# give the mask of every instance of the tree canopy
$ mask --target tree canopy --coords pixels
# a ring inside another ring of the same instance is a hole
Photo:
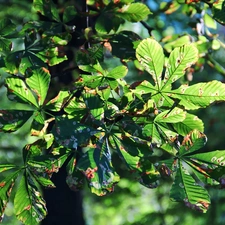
[[[224,188],[225,182],[225,150],[212,149],[206,150],[207,135],[204,131],[204,124],[197,112],[225,100],[225,84],[215,77],[195,81],[193,77],[201,71],[207,73],[207,65],[223,77],[225,70],[215,56],[225,45],[218,29],[224,30],[225,20],[225,0],[211,1],[189,0],[163,1],[158,4],[131,0],[65,1],[33,0],[32,9],[38,16],[36,20],[32,18],[19,25],[12,19],[6,17],[0,21],[0,71],[4,79],[3,83],[7,90],[6,94],[10,107],[5,106],[0,112],[0,132],[11,133],[19,130],[29,122],[29,135],[35,137],[35,142],[25,144],[21,152],[23,164],[0,163],[0,173],[4,175],[0,182],[0,221],[2,221],[12,189],[17,190],[14,199],[15,214],[22,223],[28,225],[38,224],[47,216],[47,209],[41,188],[56,188],[51,176],[65,166],[67,173],[65,180],[72,191],[81,190],[86,181],[91,192],[99,196],[103,196],[113,192],[115,186],[120,180],[120,170],[127,171],[127,176],[148,188],[156,188],[164,181],[173,180],[170,192],[170,199],[185,204],[188,208],[206,213],[211,203],[207,187],[212,186]],[[148,37],[143,37],[132,29],[131,24],[137,24],[148,32]],[[177,26],[177,31],[171,35],[165,28],[172,20]],[[113,66],[109,66],[108,59],[119,60]],[[22,107],[18,109],[12,106],[16,103],[20,103]],[[128,24],[129,30],[123,29]]]

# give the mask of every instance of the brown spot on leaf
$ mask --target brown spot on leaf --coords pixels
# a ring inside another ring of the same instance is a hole
[[[1,182],[0,185],[1,188],[5,186],[6,182]]]

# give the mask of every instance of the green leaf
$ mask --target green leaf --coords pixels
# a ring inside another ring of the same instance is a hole
[[[179,108],[175,107],[171,112],[171,110],[167,110],[157,115],[155,119],[154,118],[154,122],[165,123],[178,123],[184,121],[184,120],[186,117],[186,112]]]
[[[5,209],[8,202],[14,185],[19,173],[19,171],[15,171],[17,172],[12,173],[9,175],[4,179],[0,181],[0,221],[1,223],[4,215],[4,213]]]
[[[168,37],[162,40],[165,41],[166,41],[166,42],[163,47],[167,52],[171,52],[174,48],[178,47],[182,47],[183,46],[191,43],[191,40],[193,38],[189,35],[183,35],[181,36],[177,34],[172,35],[168,40]]]
[[[17,130],[32,116],[33,112],[31,111],[12,110],[11,110],[0,110],[0,131],[9,132],[13,132]]]
[[[46,217],[47,213],[46,204],[40,193],[29,174],[25,173],[27,174],[24,174],[20,182],[20,184],[16,193],[14,201],[15,212],[17,217],[20,221],[26,225],[37,225]]]
[[[122,65],[123,66],[119,66],[110,71],[106,76],[106,77],[116,79],[120,79],[126,76],[127,72],[128,72],[128,68],[127,67]]]
[[[43,105],[46,97],[50,82],[50,75],[49,71],[45,68],[44,67],[40,68],[32,69],[27,69],[26,74],[26,82],[31,89],[37,96],[39,106]]]
[[[111,45],[112,49],[112,55],[124,60],[125,59],[135,59],[135,54],[134,43],[135,41],[139,41],[141,39],[139,35],[131,31],[121,31],[121,32],[112,36],[109,41]]]
[[[65,105],[69,99],[70,94],[69,93],[68,91],[60,91],[57,96],[52,99],[46,104],[45,108],[52,111],[60,111]]]
[[[163,50],[160,44],[156,41],[152,39],[148,38],[148,39],[143,40],[138,46],[136,50],[136,56],[138,60],[148,73],[151,74],[157,86],[160,87],[162,74],[164,63],[164,57]]]
[[[174,82],[180,78],[185,74],[185,70],[191,66],[191,65],[196,63],[198,59],[198,49],[192,44],[188,45],[185,45],[179,48],[175,48],[171,53],[166,67],[165,75],[161,89],[163,89],[170,85],[170,84]]]
[[[133,4],[125,5],[121,8],[116,9],[115,14],[116,12],[116,15],[131,22],[137,22],[145,19],[151,13],[149,9],[145,4],[141,3],[131,3]]]
[[[196,154],[192,154],[192,156],[193,158],[207,163],[212,164],[219,166],[225,167],[225,150],[213,150],[215,151],[200,153]]]
[[[183,138],[182,145],[180,148],[179,153],[180,156],[190,155],[192,153],[198,150],[206,145],[207,139],[206,135],[195,129],[196,130],[193,130]]]
[[[33,93],[23,80],[15,77],[11,78],[7,78],[5,82],[8,90],[8,96],[9,100],[16,101],[24,103],[24,102],[29,103],[37,107],[38,107],[37,101],[33,94]]]
[[[217,25],[216,22],[209,14],[205,13],[203,18],[204,20],[205,25],[210,28],[215,29],[217,29]]]
[[[71,190],[75,191],[79,190],[83,187],[84,183],[84,177],[82,172],[78,170],[77,166],[77,162],[76,153],[74,153],[73,157],[71,159],[68,163],[66,168],[67,170],[67,174],[68,174],[66,178],[66,182]]]
[[[12,43],[9,39],[4,38],[0,36],[0,51],[10,51]]]
[[[66,60],[67,60],[67,56],[65,54],[61,54],[58,47],[53,47],[55,48],[46,48],[42,51],[38,51],[36,54],[36,56],[42,60],[42,61],[46,63],[50,66],[53,66],[58,64]],[[63,44],[67,43],[63,41]]]
[[[209,194],[208,194],[207,190],[198,184],[189,173],[183,166],[181,162],[180,161],[179,166],[178,171],[177,171],[175,179],[170,192],[170,198],[175,201],[184,202],[187,207],[191,208],[204,213],[206,212],[209,206],[210,202]]]
[[[89,186],[91,190],[91,192],[96,194],[97,195],[102,196],[114,191],[114,187],[117,182],[118,184],[119,178],[119,177],[112,166],[110,149],[108,147],[106,137],[102,140],[97,142],[95,146],[88,146],[88,149],[86,153],[80,158],[79,159],[77,163],[77,167],[86,177],[89,183]]]
[[[178,89],[171,91],[173,93],[172,96],[181,100],[179,104],[184,106],[187,109],[197,109],[201,107],[206,107],[211,104],[217,101],[224,101],[225,99],[225,84],[222,83],[218,81],[215,80],[207,83],[198,83],[194,85],[190,86],[186,85],[181,85]]]
[[[17,168],[17,166],[12,164],[1,164],[0,167],[0,173],[4,172],[5,171]]]
[[[16,25],[12,23],[12,21],[6,18],[2,18],[0,22],[0,37],[3,36],[3,37],[8,35],[9,34],[15,32],[16,26]]]
[[[212,8],[212,10],[213,18],[219,22],[220,23],[224,25],[225,23],[225,11],[224,0],[219,0],[215,2],[214,1]]]
[[[116,150],[118,155],[123,161],[126,165],[129,170],[138,181],[143,185],[149,188],[156,188],[158,185],[158,180],[160,176],[159,172],[155,170],[154,166],[149,162],[146,163],[146,158],[139,156],[143,156],[142,147],[144,147],[145,151],[144,151],[146,155],[151,155],[150,147],[147,147],[146,142],[144,142],[141,147],[141,143],[133,145],[132,145],[134,140],[136,140],[136,137],[132,140],[127,141],[127,139],[118,134],[119,135],[114,135],[112,138],[113,142],[111,142],[111,143]],[[149,153],[146,153],[146,146],[148,149]]]
[[[107,34],[111,32],[113,30],[115,32],[119,29],[120,25],[124,23],[124,20],[122,18],[116,17],[116,15],[109,11],[108,13],[107,11],[103,13],[97,18],[95,25],[95,29],[98,33],[103,34]]]
[[[63,146],[76,149],[79,146],[86,145],[91,137],[95,134],[100,132],[100,130],[97,130],[89,126],[80,123],[74,119],[69,117],[61,116],[63,117],[56,117],[56,122],[52,132],[54,134],[56,142]]]
[[[33,6],[35,10],[35,11],[39,12],[43,15],[47,17],[52,20],[54,20],[60,22],[59,14],[55,4],[54,4],[52,0],[34,0],[33,2]]]
[[[174,128],[180,135],[185,136],[190,132],[195,129],[201,132],[204,132],[204,126],[203,121],[199,119],[196,115],[191,115],[193,114],[186,113],[186,118],[182,121],[178,123],[174,123],[173,126]]]
[[[23,52],[21,51],[16,51],[18,52],[13,52],[9,54],[8,53],[6,57],[5,58],[5,64],[7,71],[13,74],[17,74],[18,72],[19,67],[21,62],[21,59],[23,55]]]
[[[51,178],[53,173],[57,173],[62,166],[64,164],[70,153],[70,151],[66,151],[66,149],[62,149],[59,153],[59,155],[44,155],[32,157],[27,161],[28,168],[32,175],[38,183],[45,187],[50,188],[54,188],[55,186],[53,182],[49,179]]]
[[[74,19],[77,14],[77,12],[75,6],[67,6],[64,11],[63,16],[63,22],[66,23]]]

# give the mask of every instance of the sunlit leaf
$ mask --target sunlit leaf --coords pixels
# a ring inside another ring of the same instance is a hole
[[[19,78],[14,77],[12,78],[8,78],[6,79],[6,83],[8,91],[8,98],[13,101],[20,102],[25,103],[23,102],[29,103],[37,107],[38,107],[37,100],[30,89],[23,80]]]
[[[18,176],[19,171],[17,171],[9,175],[4,179],[0,181],[0,221],[1,223],[4,215],[4,213],[5,209],[10,197],[13,187]]]
[[[132,22],[137,22],[143,20],[151,13],[148,7],[145,5],[141,3],[131,3],[133,4],[125,5],[123,7],[116,10],[116,15],[122,18]]]
[[[195,64],[198,59],[198,51],[196,47],[194,45],[190,44],[191,45],[185,45],[179,48],[175,48],[171,53],[169,57],[169,59],[167,63],[167,67],[165,72],[165,76],[163,80],[162,89],[174,82],[180,78],[184,75],[186,69],[188,68],[193,64]]]
[[[183,105],[186,109],[197,109],[201,107],[206,107],[214,102],[219,101],[224,101],[225,99],[225,84],[222,83],[218,81],[215,80],[207,83],[198,83],[191,86],[185,85],[180,86],[179,88],[173,91],[172,90],[173,95],[172,96],[181,100],[179,104]]]
[[[14,200],[14,204],[15,210],[16,215],[19,220],[26,225],[30,225],[30,224],[34,225],[38,224],[46,217],[47,213],[46,204],[43,198],[42,197],[40,192],[35,185],[31,177],[27,174],[22,176],[22,178]]]
[[[27,75],[26,82],[34,93],[37,95],[38,103],[40,106],[44,103],[47,93],[50,81],[50,75],[49,71],[45,68],[39,68],[35,69],[28,69],[26,72],[26,77]]]
[[[196,129],[201,132],[205,131],[204,130],[204,126],[203,121],[196,116],[197,115],[191,115],[193,114],[186,113],[186,118],[178,123],[174,123],[173,126],[176,131],[181,135],[184,136],[188,134],[191,131],[195,129]]]
[[[182,145],[179,151],[179,154],[182,155],[189,155],[189,154],[194,152],[198,150],[206,145],[207,139],[206,135],[195,129],[196,130],[193,130],[183,138]]]
[[[209,207],[210,201],[209,195],[206,189],[197,183],[196,182],[190,174],[183,166],[181,162],[180,161],[178,171],[176,172],[176,176],[172,187],[170,193],[170,198],[175,201],[177,201],[184,202],[187,207],[194,209],[201,212],[205,213]]]
[[[148,39],[143,40],[138,46],[136,50],[136,56],[138,60],[148,73],[151,74],[154,80],[156,85],[159,87],[161,84],[161,80],[164,63],[164,57],[163,50],[160,44],[156,41],[152,39],[148,38]]]

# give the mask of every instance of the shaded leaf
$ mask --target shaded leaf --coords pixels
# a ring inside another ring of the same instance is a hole
[[[79,159],[77,163],[77,167],[86,177],[88,181],[91,192],[92,192],[100,196],[101,196],[114,191],[114,187],[117,182],[119,181],[119,177],[118,175],[114,170],[112,166],[110,149],[109,148],[107,144],[107,140],[105,138],[101,141],[98,141],[95,146],[88,146],[88,149],[86,153]]]
[[[63,16],[63,22],[66,23],[74,19],[77,14],[77,12],[75,6],[67,6],[64,11]]]
[[[219,22],[220,23],[224,25],[225,23],[225,7],[224,2],[223,0],[219,0],[215,2],[214,1],[212,8],[212,10],[213,18]]]
[[[33,111],[29,111],[13,110],[0,110],[0,131],[9,132],[13,132],[17,130],[33,115]]]
[[[58,12],[56,6],[53,2],[52,0],[34,0],[33,2],[33,6],[36,11],[41,13],[43,15],[49,18],[50,19],[54,20],[59,22],[60,20]]]
[[[56,117],[56,122],[52,132],[54,134],[56,142],[63,146],[70,148],[75,148],[75,149],[79,146],[85,145],[89,142],[88,141],[92,136],[100,131],[95,129],[91,127],[80,123],[72,118],[61,116],[63,117]]]

